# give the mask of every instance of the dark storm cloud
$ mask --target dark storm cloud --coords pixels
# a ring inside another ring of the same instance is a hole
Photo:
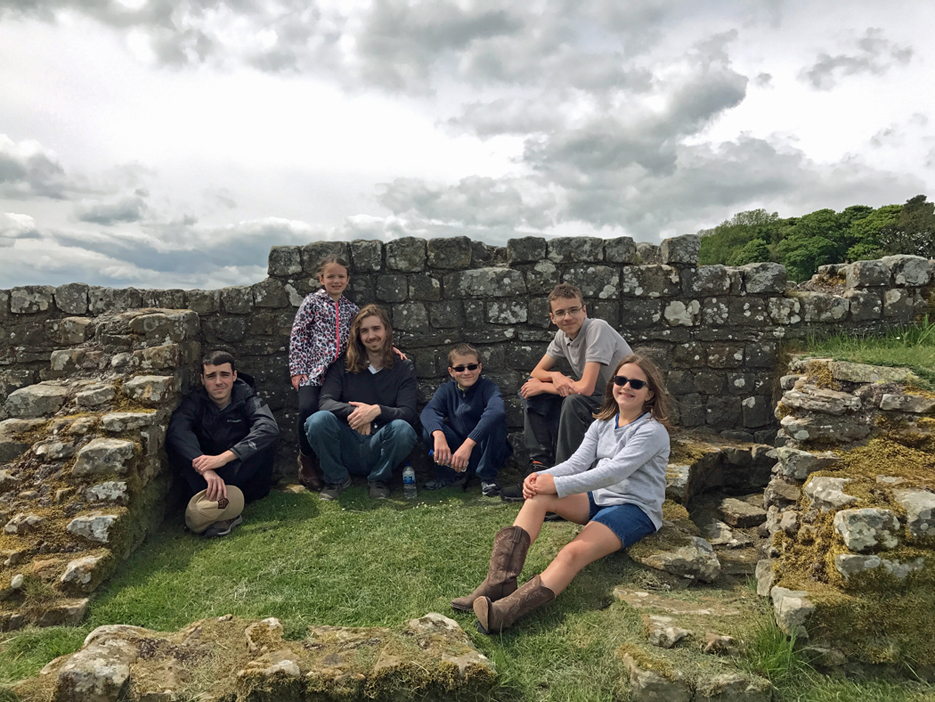
[[[114,201],[104,202],[83,202],[76,209],[76,213],[80,221],[99,224],[107,226],[123,222],[136,222],[142,219],[147,209],[145,198],[145,191],[137,191],[137,192]]]
[[[800,72],[800,78],[820,90],[828,90],[834,87],[842,77],[868,73],[874,75],[882,75],[898,64],[906,64],[912,59],[913,51],[910,47],[899,47],[883,37],[882,29],[868,28],[863,37],[856,42],[856,52],[833,55],[824,52],[819,55],[814,65]]]

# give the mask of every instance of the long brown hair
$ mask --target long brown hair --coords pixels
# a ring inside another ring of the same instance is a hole
[[[353,373],[360,373],[368,368],[367,351],[360,339],[360,329],[364,319],[371,316],[375,316],[379,318],[385,329],[386,333],[381,354],[383,368],[391,368],[394,362],[393,341],[393,333],[388,315],[382,307],[374,304],[368,304],[357,313],[352,321],[349,333],[346,360],[346,371]]]
[[[672,428],[669,421],[670,407],[670,400],[661,373],[649,356],[637,353],[633,353],[623,358],[615,368],[606,386],[604,400],[594,417],[599,420],[608,420],[613,418],[619,411],[617,403],[613,396],[614,379],[622,366],[626,364],[635,364],[642,370],[647,379],[649,389],[653,395],[643,404],[643,412],[648,411],[655,420],[664,425],[668,429]]]

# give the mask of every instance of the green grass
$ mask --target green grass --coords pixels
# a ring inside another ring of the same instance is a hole
[[[931,387],[935,387],[935,320],[926,315],[917,326],[899,327],[881,334],[858,336],[840,334],[822,340],[808,339],[799,350],[812,356],[831,357],[836,359],[873,365],[910,368]]]
[[[644,644],[640,613],[611,596],[615,585],[642,588],[653,584],[653,577],[622,554],[609,557],[587,568],[557,600],[501,635],[488,637],[475,631],[473,615],[452,612],[448,600],[470,591],[484,576],[494,533],[513,519],[518,506],[482,498],[475,491],[422,494],[417,504],[395,499],[374,504],[366,496],[366,487],[356,485],[337,502],[321,502],[315,495],[276,492],[245,510],[245,523],[228,537],[211,541],[191,536],[180,525],[180,514],[168,522],[94,596],[86,623],[78,628],[33,629],[0,635],[0,685],[33,675],[53,657],[77,650],[87,633],[98,625],[120,623],[173,632],[195,620],[228,613],[247,618],[279,617],[289,638],[299,639],[310,625],[399,627],[407,620],[434,610],[455,618],[483,653],[495,661],[500,678],[492,699],[508,702],[550,700],[574,702],[628,700],[629,688],[624,667],[614,651],[623,644]],[[897,702],[921,700],[908,684],[868,683],[863,685],[826,679],[813,673],[781,676],[784,637],[772,635],[758,649],[780,648],[750,658],[750,667],[775,678],[783,700],[884,699]],[[715,597],[751,599],[750,614],[739,625],[755,641],[755,631],[769,631],[771,617],[763,602],[752,599],[748,587],[742,583],[731,592],[703,586],[672,594],[680,598]],[[567,523],[548,524],[529,554],[523,578],[539,573],[579,528]],[[716,657],[702,655],[697,641],[672,652],[682,669],[729,665]],[[934,700],[935,687],[923,689]],[[779,668],[766,661],[779,657]]]

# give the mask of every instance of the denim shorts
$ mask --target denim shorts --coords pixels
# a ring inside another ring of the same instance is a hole
[[[623,504],[604,507],[599,506],[595,503],[592,492],[588,492],[589,508],[589,520],[600,523],[609,528],[622,542],[621,548],[626,548],[656,531],[655,526],[648,516],[638,506],[631,504]]]

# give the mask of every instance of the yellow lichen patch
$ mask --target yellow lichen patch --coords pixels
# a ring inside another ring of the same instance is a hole
[[[831,371],[830,364],[825,361],[816,361],[806,361],[805,368],[810,382],[820,388],[826,388],[836,390],[840,390],[840,384],[835,380]]]
[[[935,488],[935,454],[911,446],[907,446],[887,437],[882,437],[871,440],[864,445],[843,453],[841,462],[835,467],[837,475],[843,473],[852,478],[862,478],[869,482],[875,483],[878,476],[902,478],[906,481],[902,486],[910,486]],[[849,483],[847,490],[848,494],[854,494]]]
[[[662,656],[651,653],[644,648],[636,645],[629,644],[625,644],[616,649],[616,654],[620,657],[629,656],[640,669],[650,670],[663,677],[669,680],[673,680],[677,678],[676,672],[669,661]]]
[[[685,520],[689,519],[689,514],[686,508],[682,505],[668,499],[666,499],[662,507],[663,519],[670,521]]]

